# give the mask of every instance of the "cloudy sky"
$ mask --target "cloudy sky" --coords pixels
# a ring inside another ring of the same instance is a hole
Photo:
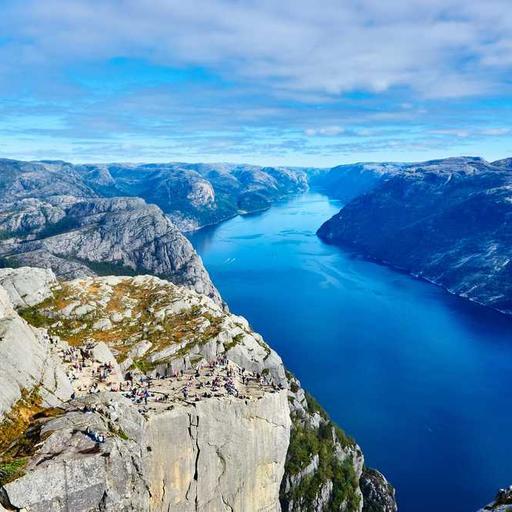
[[[0,5],[0,156],[27,159],[55,158],[73,161],[222,161],[313,166],[328,166],[351,161],[406,161],[465,154],[482,156],[490,160],[512,155],[512,11],[509,0],[468,1],[464,0],[109,0],[1,0]]]

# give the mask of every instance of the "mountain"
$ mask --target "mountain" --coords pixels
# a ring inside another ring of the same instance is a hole
[[[249,511],[395,511],[394,490],[379,472],[366,468],[360,448],[335,425],[283,365],[279,357],[249,325],[244,318],[227,313],[218,303],[196,292],[153,276],[86,277],[65,282],[57,281],[50,270],[26,268],[0,270],[0,482],[0,510],[54,511],[195,511],[218,510]]]
[[[77,165],[59,161],[26,162],[0,159],[0,258],[4,266],[27,265],[52,268],[60,277],[67,278],[97,274],[151,273],[188,286],[221,302],[220,297],[189,241],[180,232],[218,222],[238,214],[268,208],[272,202],[285,196],[303,191],[307,188],[307,176],[303,170],[222,164]]]
[[[339,213],[322,225],[317,234],[325,241],[349,247],[366,256],[393,266],[442,286],[451,292],[508,314],[512,314],[512,168],[507,161],[489,163],[480,158],[462,157],[411,164],[401,164],[398,170],[386,175],[367,191],[348,202]]]
[[[5,265],[29,265],[52,268],[59,276],[67,278],[97,274],[121,273],[125,274],[146,272],[164,276],[178,284],[184,284],[221,302],[220,298],[200,260],[189,242],[156,206],[146,204],[142,199],[126,198],[102,198],[74,199],[65,204],[54,202],[60,213],[49,222],[38,225],[27,219],[34,208],[39,215],[45,210],[43,204],[49,204],[49,211],[54,212],[52,203],[31,202],[20,205],[15,203],[16,212],[6,211],[5,223],[34,227],[24,232],[31,234],[3,241],[0,245],[0,253]],[[44,220],[50,219],[43,213]]]
[[[306,172],[300,169],[229,164],[202,164],[171,163],[167,164],[143,164],[139,165],[123,164],[89,165],[76,166],[75,170],[82,176],[85,184],[103,196],[133,196],[140,197],[159,206],[182,231],[189,231],[203,226],[220,222],[241,213],[253,212],[269,208],[273,202],[288,195],[305,191],[308,185]]]
[[[376,186],[383,179],[398,173],[404,164],[394,163],[358,163],[341,165],[329,169],[308,171],[309,183],[311,187],[320,191],[332,198],[340,200],[345,203],[367,192]]]

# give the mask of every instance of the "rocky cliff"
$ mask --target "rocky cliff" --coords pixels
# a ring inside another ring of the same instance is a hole
[[[512,486],[504,489],[501,489],[498,491],[494,501],[490,503],[478,511],[479,512],[493,511],[494,512],[510,512],[512,505]]]
[[[70,278],[97,274],[128,273],[151,273],[162,276],[176,283],[185,285],[222,302],[199,258],[188,241],[158,207],[146,204],[143,199],[116,197],[102,198],[84,183],[80,174],[69,164],[58,162],[39,162],[31,163],[0,160],[0,197],[2,201],[0,208],[0,256],[4,266],[28,265],[52,268],[59,277]]]
[[[278,355],[250,328],[245,319],[228,313],[211,298],[152,276],[122,277],[87,277],[59,283],[50,272],[25,268],[0,271],[2,323],[11,329],[0,340],[2,353],[0,379],[0,504],[10,510],[45,511],[50,510],[217,511],[262,511],[395,510],[391,487],[376,493],[376,485],[368,492],[362,454],[357,445],[334,426],[312,398],[307,396],[296,379],[286,373]],[[385,499],[391,500],[393,508],[370,508]]]
[[[275,201],[287,195],[304,191],[307,187],[307,177],[304,171],[296,169],[219,164],[157,164],[135,165],[126,164],[76,165],[58,161],[25,162],[0,158],[0,258],[4,266],[28,265],[52,268],[58,276],[66,279],[97,274],[150,273],[164,277],[178,284],[183,284],[220,302],[220,298],[195,251],[179,230],[191,230],[205,225],[217,223],[240,213],[252,212],[267,208]]]
[[[326,241],[351,247],[364,255],[394,266],[442,286],[455,294],[491,307],[508,314],[512,314],[512,194],[512,172],[505,163],[498,165],[490,164],[479,158],[466,157],[403,165],[399,171],[389,175],[366,193],[350,201],[342,210],[319,229],[318,235]]]

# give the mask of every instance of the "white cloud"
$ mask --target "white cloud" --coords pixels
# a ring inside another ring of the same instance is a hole
[[[455,129],[450,128],[448,129],[442,129],[432,130],[430,133],[434,135],[451,136],[460,138],[477,137],[485,136],[492,137],[497,137],[509,135],[512,131],[510,128],[502,127],[490,127],[488,128],[483,128],[465,129],[461,128]]]
[[[9,43],[0,52],[0,73],[8,74],[25,66],[53,66],[83,60],[91,61],[121,56],[145,58],[164,65],[197,65],[209,67],[224,75],[271,84],[292,94],[312,92],[334,95],[353,90],[380,92],[393,87],[406,87],[425,97],[455,97],[488,92],[502,87],[502,73],[509,72],[512,65],[512,11],[508,0],[488,0],[484,3],[461,0],[387,0],[362,0],[355,2],[332,0],[250,0],[243,2],[230,0],[47,0],[31,0],[24,2],[6,1],[1,17],[0,30]]]
[[[342,127],[336,126],[326,126],[328,127],[314,128],[309,128],[305,130],[305,134],[309,137],[318,136],[326,136],[331,137],[343,134],[346,131]]]

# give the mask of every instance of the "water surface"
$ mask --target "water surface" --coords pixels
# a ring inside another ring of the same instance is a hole
[[[400,510],[404,512],[448,511],[455,512],[472,512],[493,498],[497,487],[512,484],[512,410],[510,406],[512,375],[512,321],[504,316],[454,297],[434,286],[357,257],[349,252],[322,243],[315,235],[316,229],[340,208],[340,204],[315,193],[309,193],[277,205],[264,213],[232,219],[216,227],[202,230],[190,237],[214,281],[233,312],[244,315],[250,322],[280,354],[287,365],[326,408],[336,422],[357,440],[362,447],[368,464],[382,470],[396,487]]]

